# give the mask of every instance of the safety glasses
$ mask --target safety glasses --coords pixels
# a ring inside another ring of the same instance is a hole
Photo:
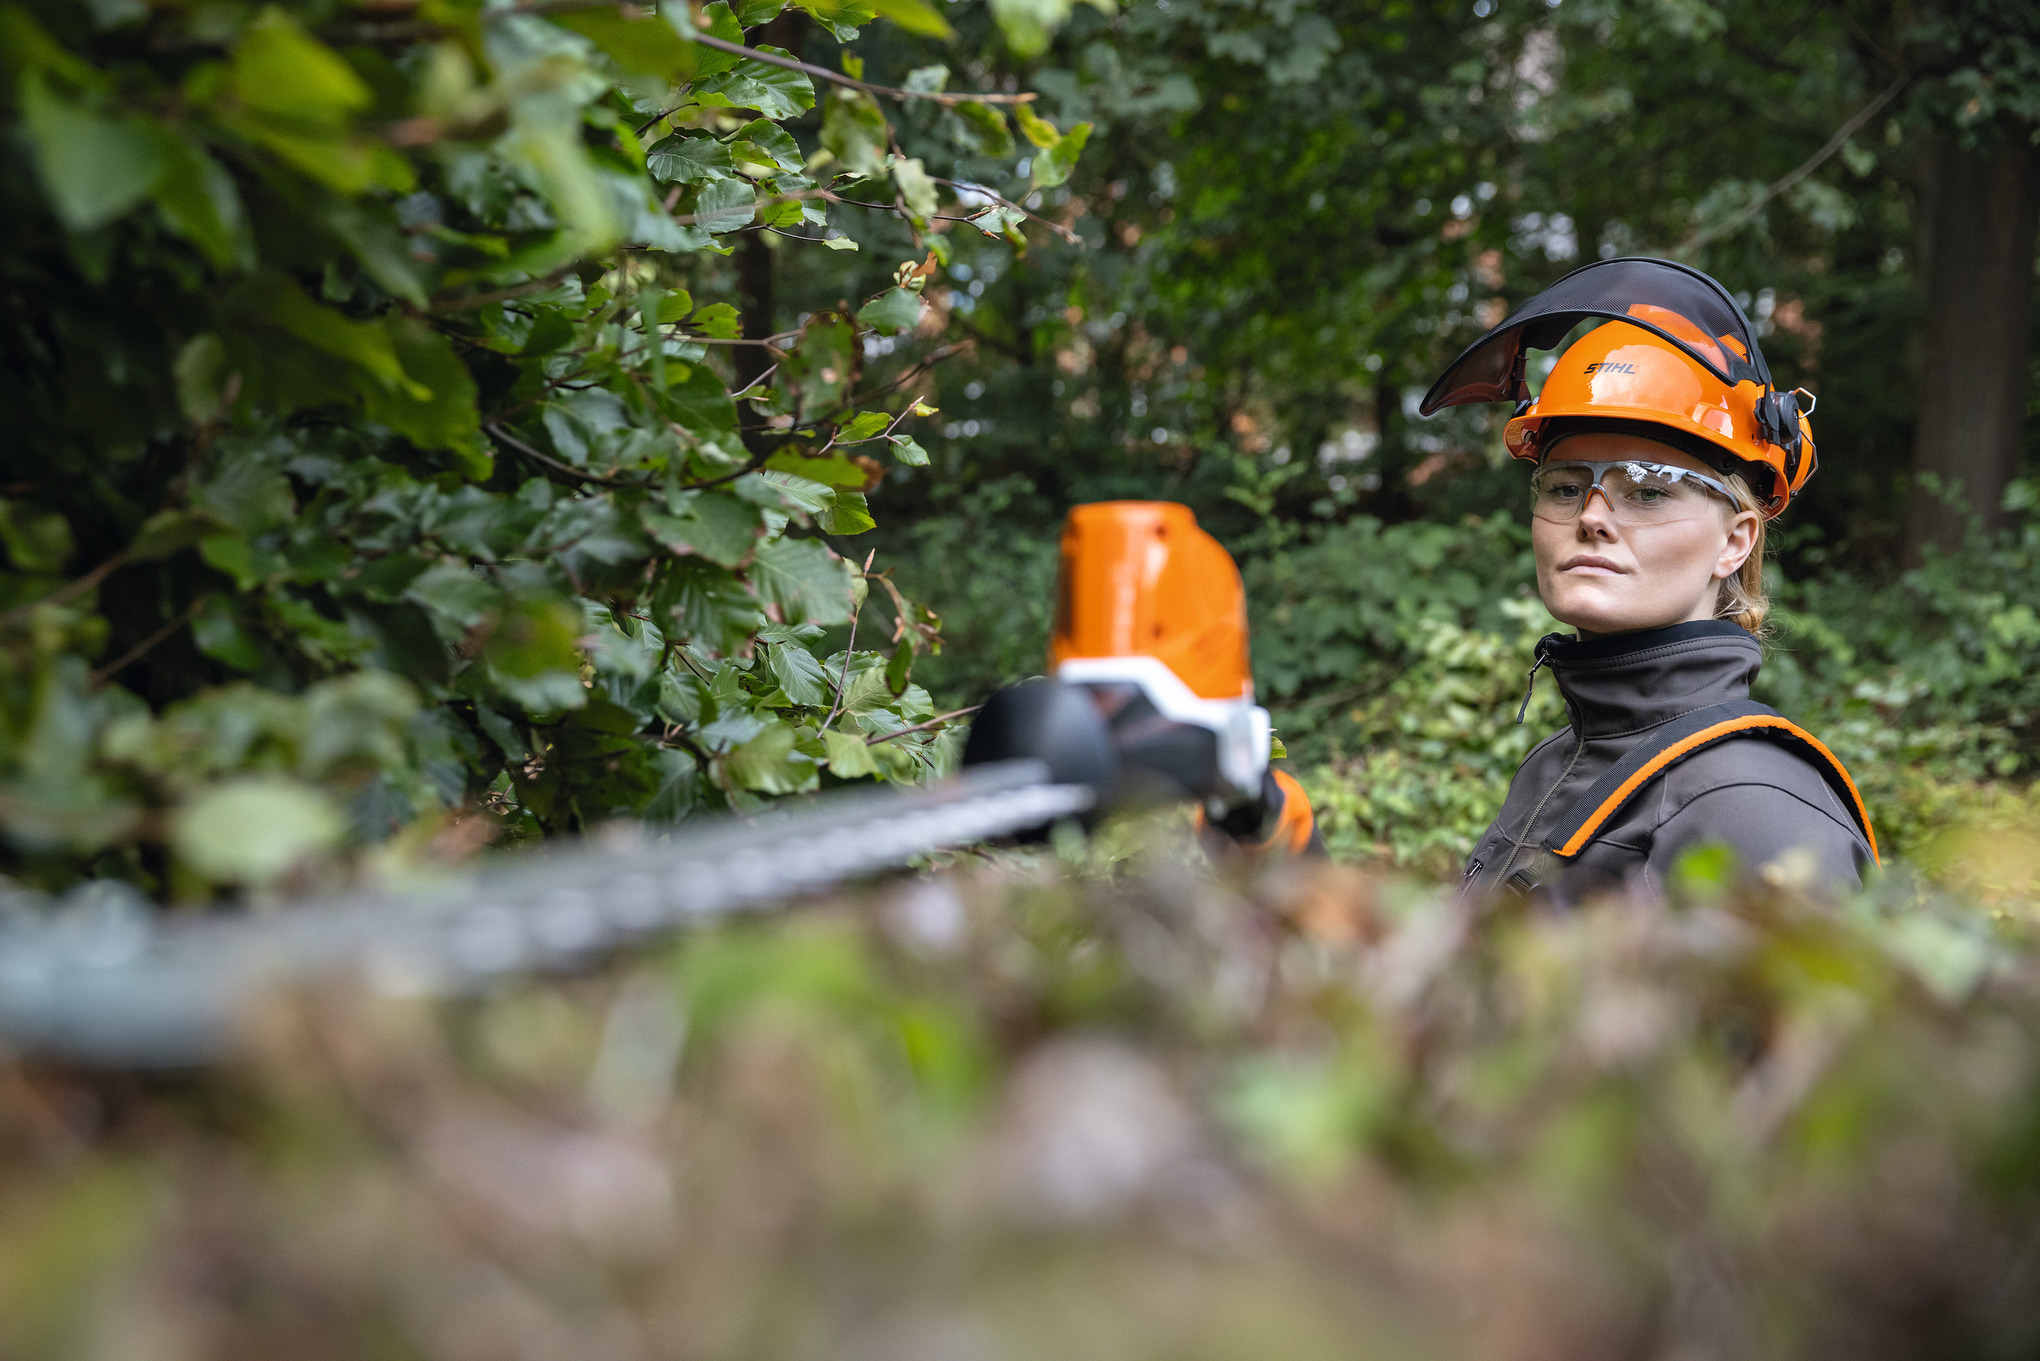
[[[1605,462],[1561,461],[1540,466],[1531,476],[1534,515],[1550,520],[1566,522],[1578,519],[1592,491],[1600,489],[1617,524],[1639,525],[1687,518],[1712,495],[1739,509],[1741,504],[1722,481],[1681,467],[1644,461],[1624,460]]]

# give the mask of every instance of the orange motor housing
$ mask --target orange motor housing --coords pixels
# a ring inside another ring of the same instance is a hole
[[[1249,660],[1244,586],[1228,552],[1199,526],[1191,509],[1176,503],[1124,501],[1079,505],[1070,511],[1062,536],[1057,605],[1050,649],[1051,673],[1069,661],[1146,655],[1162,662],[1199,698],[1213,700],[1251,699],[1253,690]]]

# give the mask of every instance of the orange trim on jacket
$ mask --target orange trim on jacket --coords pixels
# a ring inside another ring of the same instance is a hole
[[[1782,730],[1816,750],[1840,776],[1854,804],[1857,818],[1868,842],[1873,863],[1882,864],[1867,808],[1850,774],[1828,748],[1810,733],[1780,716],[1752,715],[1721,722],[1692,734],[1659,752],[1618,786],[1555,853],[1568,860],[1586,847],[1604,824],[1639,789],[1667,767],[1698,748],[1738,732],[1760,729]]]

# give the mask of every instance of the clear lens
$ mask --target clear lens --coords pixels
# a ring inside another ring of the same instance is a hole
[[[1685,517],[1716,492],[1701,475],[1670,465],[1627,461],[1600,465],[1560,463],[1541,467],[1531,476],[1535,514],[1552,520],[1570,520],[1578,517],[1597,481],[1617,522],[1635,524]]]

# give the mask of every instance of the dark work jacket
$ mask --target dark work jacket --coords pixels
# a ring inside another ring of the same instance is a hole
[[[1746,870],[1758,870],[1795,852],[1800,863],[1810,854],[1817,878],[1833,886],[1855,886],[1872,853],[1848,811],[1820,773],[1797,753],[1758,737],[1733,738],[1710,745],[1678,761],[1632,799],[1570,863],[1559,862],[1541,848],[1559,820],[1600,774],[1659,726],[1699,708],[1746,698],[1763,659],[1756,639],[1732,621],[1712,620],[1581,641],[1550,634],[1538,649],[1564,696],[1570,725],[1535,748],[1517,771],[1499,815],[1474,848],[1462,882],[1469,893],[1542,887],[1563,903],[1599,889],[1639,882],[1648,892],[1661,888],[1669,868],[1685,850],[1703,843],[1724,843]]]

